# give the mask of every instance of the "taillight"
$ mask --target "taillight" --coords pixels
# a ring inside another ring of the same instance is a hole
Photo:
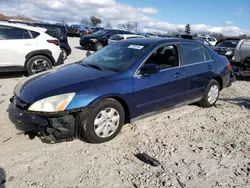
[[[60,44],[58,40],[47,40],[47,42],[55,44],[57,46],[61,45]]]
[[[230,63],[227,65],[228,69],[231,69],[232,67]]]

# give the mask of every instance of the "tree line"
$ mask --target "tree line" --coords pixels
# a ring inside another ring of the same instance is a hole
[[[173,36],[177,35],[181,35],[185,34],[188,35],[192,35],[193,37],[204,36],[210,36],[216,38],[217,40],[221,40],[226,38],[226,36],[221,33],[210,32],[208,31],[193,33],[191,30],[191,26],[192,25],[188,24],[183,28],[177,28],[176,30],[165,33],[157,33],[160,34],[164,34]],[[139,23],[135,20],[136,21],[128,21],[124,23],[120,24],[119,23],[116,27],[120,29],[132,32],[139,33],[140,31]],[[82,24],[87,27],[96,27],[101,25],[102,23],[102,19],[96,16],[91,16],[88,18],[84,18],[80,21],[81,23]],[[106,22],[104,26],[104,28],[108,29],[112,29],[114,27],[113,26],[110,22]],[[241,39],[250,39],[250,36],[245,35],[247,34],[241,34],[243,35],[236,36],[234,37],[238,37]]]

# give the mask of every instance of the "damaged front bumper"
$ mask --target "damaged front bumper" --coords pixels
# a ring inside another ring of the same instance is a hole
[[[31,139],[36,136],[40,138],[42,142],[49,143],[54,143],[66,141],[70,141],[76,138],[78,134],[78,130],[77,130],[75,114],[71,112],[47,114],[46,113],[40,114],[28,112],[27,110],[22,108],[22,105],[18,104],[23,102],[16,97],[12,97],[10,100],[11,104],[12,112],[11,116],[14,118],[13,122],[17,122],[20,126],[20,124],[25,125],[20,128],[25,134],[29,135]]]

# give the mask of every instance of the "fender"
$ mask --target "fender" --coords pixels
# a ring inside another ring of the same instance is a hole
[[[102,95],[97,97],[95,96],[89,96],[91,95],[84,96],[78,95],[80,96],[75,96],[75,97],[71,103],[67,106],[66,110],[68,110],[80,108],[84,108],[88,107],[105,98],[113,98],[119,101],[124,108],[125,112],[127,109],[129,113],[132,118],[134,114],[133,108],[133,104],[127,99],[132,97],[128,95],[123,95],[115,93],[111,93],[103,95]],[[129,94],[132,95],[133,95],[133,93]]]
[[[55,65],[55,60],[52,55],[52,52],[46,49],[42,49],[44,50],[36,50],[29,53],[25,56],[26,61],[25,62],[25,67],[29,59],[36,55],[43,55],[50,59],[53,65]]]

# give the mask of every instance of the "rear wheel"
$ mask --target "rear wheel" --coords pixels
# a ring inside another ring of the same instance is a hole
[[[51,69],[52,69],[52,62],[46,57],[42,55],[39,55],[35,56],[29,59],[29,61],[27,63],[26,68],[29,75],[31,75],[41,72]]]
[[[206,107],[210,107],[214,106],[218,99],[220,92],[220,86],[218,82],[219,81],[217,81],[213,79],[209,82],[209,83],[205,91],[202,99],[199,103],[201,106]]]
[[[103,99],[95,104],[86,111],[78,114],[77,120],[79,128],[80,137],[82,137],[87,141],[93,143],[99,143],[106,142],[114,138],[120,131],[124,122],[125,115],[124,114],[124,110],[121,104],[117,101],[113,99]]]

